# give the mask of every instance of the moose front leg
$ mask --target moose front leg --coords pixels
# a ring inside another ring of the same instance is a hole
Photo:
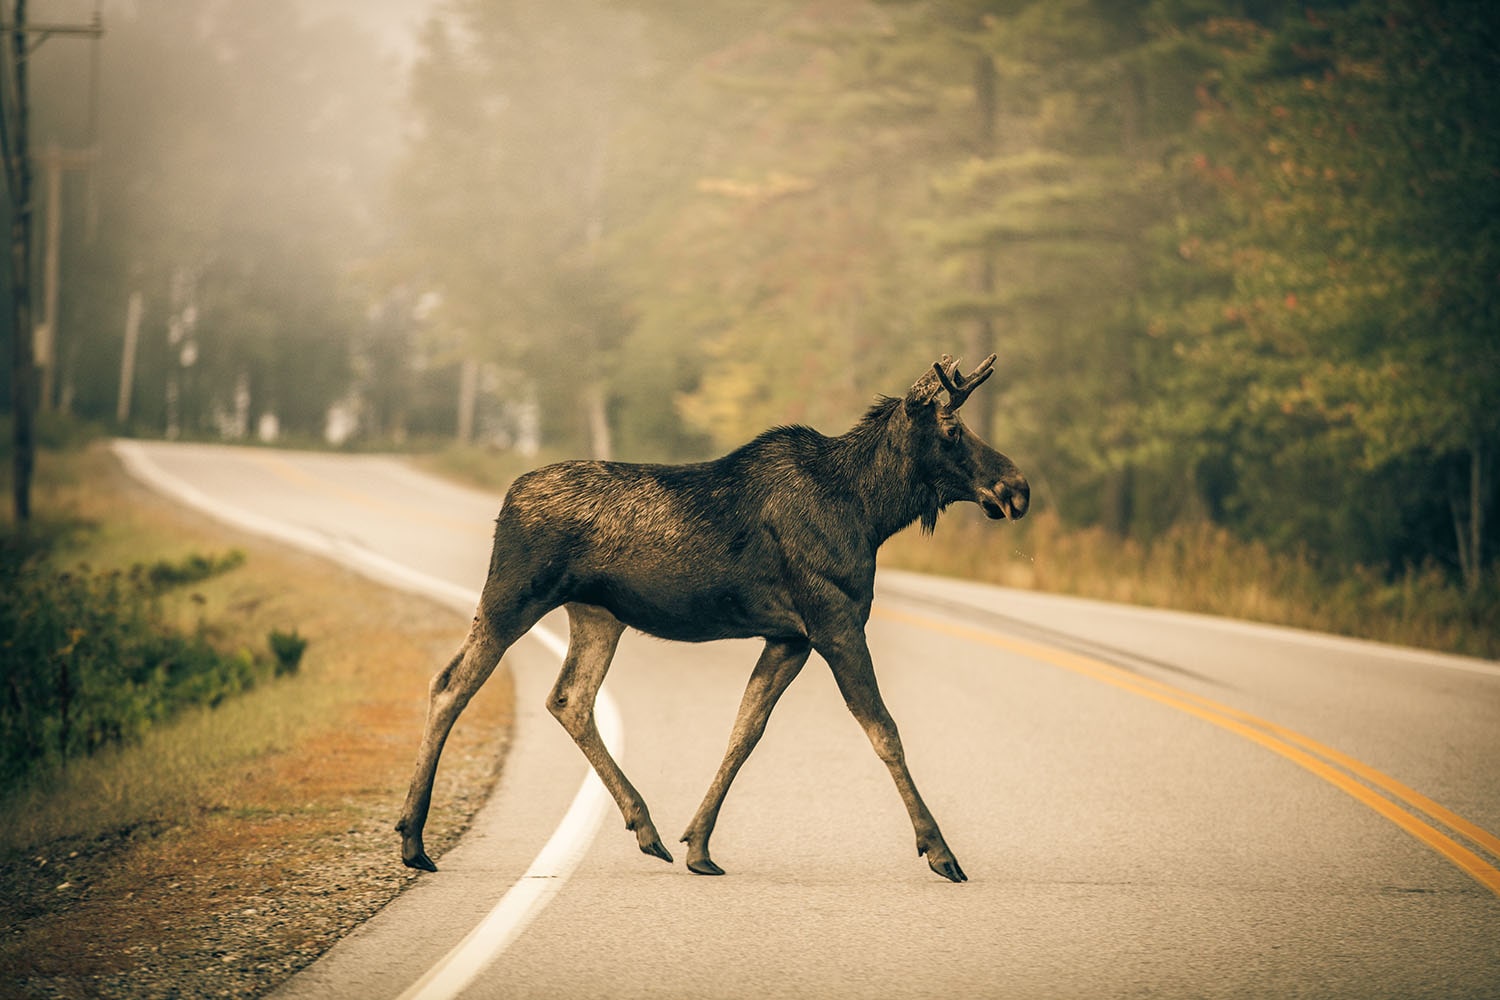
[[[818,652],[827,660],[846,704],[864,730],[877,754],[888,767],[913,824],[919,856],[925,855],[933,871],[954,882],[966,881],[967,877],[948,847],[936,822],[918,792],[905,762],[904,751],[896,725],[881,698],[867,645],[862,631],[852,631],[830,642],[816,643]]]
[[[740,706],[724,759],[704,799],[681,839],[688,847],[687,867],[694,873],[702,875],[723,875],[723,871],[709,856],[708,844],[721,807],[730,785],[763,734],[768,719],[778,699],[802,668],[810,654],[810,647],[805,639],[791,640],[768,640],[751,676]]]
[[[595,699],[604,679],[624,628],[623,624],[605,609],[590,605],[568,604],[570,640],[564,665],[548,698],[548,708],[578,745],[621,810],[627,829],[636,833],[640,851],[671,863],[673,858],[662,842],[644,801],[614,760],[598,732],[594,713]]]

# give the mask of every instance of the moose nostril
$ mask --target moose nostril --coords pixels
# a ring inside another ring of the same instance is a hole
[[[1011,519],[1018,519],[1025,514],[1029,506],[1029,485],[1024,479],[1014,484],[1002,482],[996,484],[995,493]]]

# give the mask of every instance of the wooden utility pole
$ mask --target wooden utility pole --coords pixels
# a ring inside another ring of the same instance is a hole
[[[7,180],[11,198],[11,275],[13,306],[13,360],[12,393],[14,460],[13,477],[13,501],[18,525],[30,520],[30,492],[35,457],[34,418],[34,365],[30,293],[32,238],[31,172],[28,142],[28,125],[26,0],[16,0],[11,35],[16,109],[0,109],[9,119],[9,141],[5,152]]]
[[[43,316],[35,332],[34,363],[38,371],[38,384],[37,408],[45,413],[54,407],[56,373],[62,201],[61,197],[63,172],[87,170],[96,158],[94,150],[62,150],[53,142],[36,160],[46,173],[46,234],[44,246],[43,287]]]
[[[103,34],[98,9],[89,25],[28,24],[27,0],[15,0],[11,22],[2,26],[10,41],[13,106],[0,107],[0,136],[11,219],[12,346],[13,498],[16,519],[21,525],[29,521],[31,512],[30,493],[35,461],[34,417],[38,394],[32,306],[33,205],[29,129],[28,57],[52,35],[73,35],[96,38]]]

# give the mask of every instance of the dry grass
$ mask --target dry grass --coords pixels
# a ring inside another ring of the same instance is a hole
[[[178,612],[191,621],[201,614],[228,647],[262,646],[270,629],[295,630],[310,640],[298,675],[270,682],[215,709],[195,711],[153,731],[139,744],[97,755],[7,795],[0,835],[0,927],[0,994],[60,996],[257,995],[319,954],[415,876],[400,866],[395,823],[422,723],[427,679],[458,643],[468,623],[450,610],[388,591],[328,563],[236,533],[161,500],[129,481],[102,449],[47,462],[36,507],[92,523],[74,556],[98,568],[240,547],[249,554],[245,566],[189,589]],[[514,695],[503,670],[475,700],[444,753],[443,787],[430,822],[429,850],[449,847],[492,786],[508,735]]]
[[[1500,655],[1500,616],[1494,612],[1500,577],[1492,581],[1488,592],[1468,596],[1434,568],[1410,571],[1394,582],[1360,567],[1336,575],[1319,569],[1304,557],[1275,554],[1262,545],[1245,542],[1211,524],[1180,525],[1150,544],[1115,537],[1100,529],[1068,530],[1046,511],[1013,525],[994,525],[955,509],[940,522],[935,538],[925,540],[913,528],[892,539],[882,551],[882,564],[919,571],[979,579],[1003,585],[1148,606],[1178,609],[1341,634],[1410,646],[1492,658]]]

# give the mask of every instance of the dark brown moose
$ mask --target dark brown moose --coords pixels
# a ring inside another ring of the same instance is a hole
[[[594,703],[624,627],[682,642],[763,636],[766,644],[747,685],[723,762],[681,841],[687,844],[687,867],[696,874],[724,874],[709,855],[709,841],[728,788],[764,730],[773,707],[814,650],[827,662],[849,709],[890,771],[914,826],[917,849],[936,873],[956,882],[967,880],[909,774],[898,730],[881,699],[864,632],[871,611],[877,547],[917,519],[931,532],[941,511],[956,501],[975,501],[991,519],[1021,518],[1029,507],[1029,484],[1013,463],[965,427],[957,412],[967,397],[992,374],[993,354],[966,377],[946,355],[919,378],[903,399],[881,398],[849,432],[833,439],[802,426],[775,428],[719,460],[683,466],[576,461],[547,466],[516,479],[497,519],[489,572],[469,635],[450,663],[433,678],[423,740],[401,820],[403,863],[416,869],[437,870],[424,850],[422,835],[441,749],[455,720],[511,644],[549,611],[565,605],[571,622],[569,651],[547,703],[610,791],[643,852],[672,862],[642,799],[608,752],[595,726]]]

